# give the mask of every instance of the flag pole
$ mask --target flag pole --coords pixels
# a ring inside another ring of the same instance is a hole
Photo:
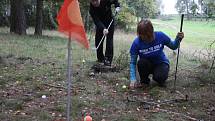
[[[67,95],[67,121],[71,121],[70,115],[71,111],[71,86],[72,80],[71,79],[72,75],[71,62],[71,49],[72,51],[71,46],[71,33],[69,33],[68,48],[68,54],[67,59],[68,57],[67,64],[67,81],[68,85],[67,90],[68,88],[67,92],[68,90]]]

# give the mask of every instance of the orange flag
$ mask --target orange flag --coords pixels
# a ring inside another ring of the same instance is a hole
[[[64,0],[64,4],[62,5],[57,17],[58,25],[59,23],[58,31],[62,32],[67,35],[69,35],[70,32],[71,38],[72,38],[76,41],[77,41],[83,45],[84,45],[84,47],[88,49],[89,47],[89,41],[87,39],[84,27],[81,16],[78,0]]]

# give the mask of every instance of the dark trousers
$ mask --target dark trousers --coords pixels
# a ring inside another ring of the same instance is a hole
[[[106,59],[111,62],[112,62],[113,56],[113,41],[114,29],[114,25],[112,22],[112,25],[110,27],[108,31],[110,32],[107,35],[106,42],[106,46],[105,55],[104,55],[103,51],[103,47],[104,39],[101,44],[97,50],[97,58],[99,62],[103,62],[104,60],[105,59]],[[97,29],[96,28],[95,44],[96,48],[98,46],[103,36],[103,30]]]
[[[153,76],[153,80],[157,82],[158,82],[159,86],[160,85],[166,84],[165,83],[168,77],[169,67],[169,65],[165,63],[157,64],[159,65],[154,65],[148,60],[144,59],[140,59],[138,62],[137,67],[138,65],[138,70],[140,77],[141,80],[140,81],[141,83],[148,84],[150,83],[149,74],[152,74]]]

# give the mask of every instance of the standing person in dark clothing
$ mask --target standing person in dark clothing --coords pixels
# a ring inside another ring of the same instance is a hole
[[[119,12],[120,8],[120,4],[119,4],[118,0],[90,0],[90,9],[89,11],[96,26],[95,45],[97,49],[98,46],[97,53],[97,61],[103,63],[107,66],[111,66],[112,61],[113,57],[113,44],[114,26],[114,18],[112,13],[111,6],[113,3],[115,6],[115,11],[116,13]],[[103,40],[101,40],[103,36],[104,35],[105,35],[107,39],[106,40],[106,45],[105,56],[103,53]],[[108,30],[108,27],[110,23],[112,24],[110,26]],[[100,41],[102,41],[101,45],[99,46]],[[110,22],[112,21],[112,23]]]
[[[153,76],[153,80],[157,82],[161,87],[165,86],[165,83],[168,77],[169,67],[169,61],[164,52],[163,53],[164,46],[166,46],[173,50],[177,49],[178,48],[180,43],[184,37],[184,33],[182,32],[178,32],[176,36],[175,40],[171,40],[171,38],[164,33],[160,31],[154,31],[151,21],[146,19],[147,20],[142,20],[138,23],[137,30],[137,35],[138,35],[133,42],[130,49],[131,60],[130,63],[130,87],[133,88],[137,86],[136,75],[136,68],[137,66],[140,77],[140,82],[141,86],[145,85],[149,85],[150,81],[149,75],[152,74]],[[137,59],[139,55],[139,60],[137,60]]]

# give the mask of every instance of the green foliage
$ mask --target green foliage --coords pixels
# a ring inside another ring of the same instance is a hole
[[[36,21],[35,22],[36,14],[36,1],[35,0],[31,1],[29,0],[25,2],[25,6],[24,4],[26,18],[27,26],[34,26]]]
[[[63,3],[63,1],[61,0],[57,0],[49,1],[51,0],[46,0],[44,1],[43,14],[43,24],[44,28],[49,29],[57,29],[57,20],[56,20],[58,12],[59,11],[61,6]]]
[[[136,17],[134,13],[135,13],[134,9],[130,7],[129,8],[126,2],[126,0],[119,0],[121,6],[121,10],[117,17],[115,18],[117,23],[116,25],[120,28],[126,30],[126,31],[130,30],[130,29],[135,23],[135,19]],[[80,6],[82,17],[86,30],[88,31],[92,30],[92,26],[94,25],[92,20],[90,16],[88,10],[89,12],[89,1],[82,0],[78,1],[80,2]],[[113,7],[113,11],[114,11],[114,7],[112,6]]]
[[[213,17],[211,16],[215,15],[215,1],[213,0],[205,0],[205,12],[209,17]]]
[[[121,118],[120,119],[120,120],[125,121],[137,121],[139,120],[135,117],[131,115],[126,115]]]
[[[80,8],[82,16],[83,17],[85,17],[87,14],[89,10],[89,1],[87,0],[79,0],[80,4]]]
[[[5,10],[7,6],[7,0],[1,0],[0,3],[0,15],[4,15],[6,10]]]
[[[42,121],[48,121],[53,120],[51,114],[50,115],[48,111],[47,111],[36,109],[38,110],[34,110],[34,116],[35,114],[37,118]]]
[[[156,1],[152,0],[154,1],[150,0],[127,0],[127,3],[129,7],[134,9],[135,10],[135,14],[137,17],[146,18],[151,17],[155,15],[157,11],[156,10]]]
[[[205,15],[210,18],[214,16],[215,14],[215,1],[213,0],[198,0],[198,4],[197,5],[196,1],[190,0],[177,0],[177,2],[175,6],[176,10],[177,8],[178,13],[187,13],[189,15],[191,13],[193,14],[191,15],[196,15],[199,10],[201,15],[201,16]]]
[[[177,8],[178,13],[181,13],[179,14],[187,12],[188,15],[189,13],[188,9],[189,11],[189,6],[190,0],[177,0],[177,2],[175,6],[176,10]]]
[[[154,1],[148,0],[134,0],[136,1],[130,0],[119,0],[122,10],[119,15],[117,19],[118,23],[116,24],[121,28],[127,30],[129,30],[136,22],[136,17],[142,18],[145,17],[152,17],[156,16],[159,12],[158,7],[159,9],[157,2],[159,0],[152,0]],[[43,28],[48,29],[56,29],[57,27],[57,22],[56,20],[57,14],[60,8],[63,3],[63,0],[44,0],[43,13]],[[27,26],[35,26],[36,20],[36,0],[26,0],[24,4],[25,8],[25,10]],[[83,0],[79,0],[81,13],[84,24],[87,28],[87,30],[92,27],[93,23],[89,16],[89,1]],[[9,25],[9,19],[7,15],[7,20],[3,20],[5,15],[6,10],[10,7],[7,7],[10,5],[9,0],[1,0],[0,11],[0,16],[1,14],[0,20],[4,22],[0,22],[0,26],[5,25]]]
[[[135,22],[136,17],[134,16],[134,12],[135,11],[131,10],[132,9],[128,7],[127,4],[123,3],[121,4],[122,8],[122,9],[117,17],[117,23],[118,27],[127,31],[131,29],[130,28],[134,25],[135,25],[136,21]]]
[[[191,9],[190,7],[191,11],[191,12],[193,15],[197,13],[198,7],[198,5],[193,1],[191,4]]]
[[[23,108],[23,100],[17,99],[7,99],[3,101],[3,105],[4,105],[6,109],[17,110],[22,110]]]
[[[1,0],[0,3],[0,19],[1,23],[0,21],[0,26],[8,26],[9,24],[8,14],[9,6],[9,1],[7,0]]]
[[[116,59],[116,63],[119,68],[122,69],[128,68],[129,58],[129,52],[128,54],[127,50],[122,50],[119,55]]]

